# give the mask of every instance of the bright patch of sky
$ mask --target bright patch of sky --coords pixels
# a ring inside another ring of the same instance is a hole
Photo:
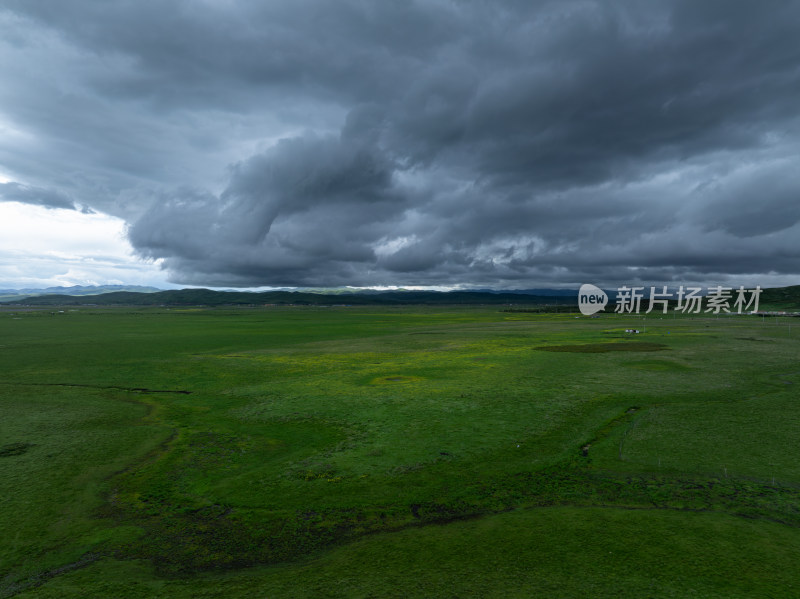
[[[147,285],[165,288],[176,287],[166,281],[166,275],[155,262],[146,262],[134,257],[132,248],[125,235],[125,223],[121,219],[100,213],[87,214],[75,210],[53,209],[14,202],[1,202],[0,207],[0,288],[34,288],[56,286],[122,284],[131,285]]]

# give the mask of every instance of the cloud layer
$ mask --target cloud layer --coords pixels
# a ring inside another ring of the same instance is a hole
[[[0,93],[0,168],[15,179],[3,185],[2,199],[59,207],[82,205],[127,219],[129,239],[141,257],[159,260],[177,283],[219,286],[300,285],[462,285],[526,287],[595,281],[602,284],[743,280],[763,275],[789,284],[800,274],[800,177],[797,173],[800,42],[796,31],[800,5],[788,2],[674,1],[643,5],[638,2],[360,2],[296,1],[116,2],[8,0],[0,13],[7,35],[0,61],[7,85]]]
[[[31,187],[14,182],[0,183],[0,201],[15,202],[51,208],[74,210],[76,205],[64,194],[56,190]]]

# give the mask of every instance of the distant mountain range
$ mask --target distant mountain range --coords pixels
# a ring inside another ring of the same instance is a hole
[[[415,304],[428,305],[478,304],[497,305],[538,305],[577,306],[577,291],[561,289],[440,291],[394,290],[390,291],[337,289],[320,289],[296,291],[281,290],[261,292],[233,291],[220,291],[203,289],[159,290],[150,286],[83,286],[29,290],[0,290],[0,303],[17,305],[44,306],[67,306],[84,305],[107,306],[119,305],[138,306],[206,306],[241,305],[411,305]],[[760,298],[760,308],[768,310],[800,310],[800,285],[787,287],[764,289]],[[613,305],[614,292],[607,292]]]
[[[764,289],[760,297],[760,308],[766,310],[784,310],[791,311],[800,310],[800,285]]]
[[[562,288],[558,289],[552,288],[521,289],[503,290],[496,290],[494,289],[484,288],[482,289],[471,289],[470,292],[478,292],[498,294],[508,294],[531,295],[547,297],[553,297],[564,296],[575,297],[577,294],[577,289],[566,289]],[[614,293],[608,291],[606,293]]]
[[[508,292],[462,291],[439,292],[435,291],[385,291],[381,292],[324,294],[301,291],[279,291],[257,292],[218,291],[206,289],[183,289],[150,292],[120,291],[91,295],[44,294],[35,296],[19,297],[0,301],[7,304],[42,305],[98,305],[165,306],[181,306],[198,305],[209,306],[232,305],[386,305],[433,304],[550,304],[567,305],[576,303],[575,293],[559,296],[542,296]]]
[[[72,296],[80,296],[104,294],[104,293],[125,291],[127,292],[150,293],[161,291],[154,287],[130,285],[108,285],[96,286],[98,285],[84,286],[77,285],[67,287],[63,286],[43,288],[11,289],[0,289],[0,303],[11,301],[15,299],[54,294]]]

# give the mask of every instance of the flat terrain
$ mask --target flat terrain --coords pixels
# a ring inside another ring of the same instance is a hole
[[[740,597],[799,597],[800,588],[800,318],[583,316],[505,312],[498,307],[274,307],[247,309],[71,308],[0,312],[0,597]]]

